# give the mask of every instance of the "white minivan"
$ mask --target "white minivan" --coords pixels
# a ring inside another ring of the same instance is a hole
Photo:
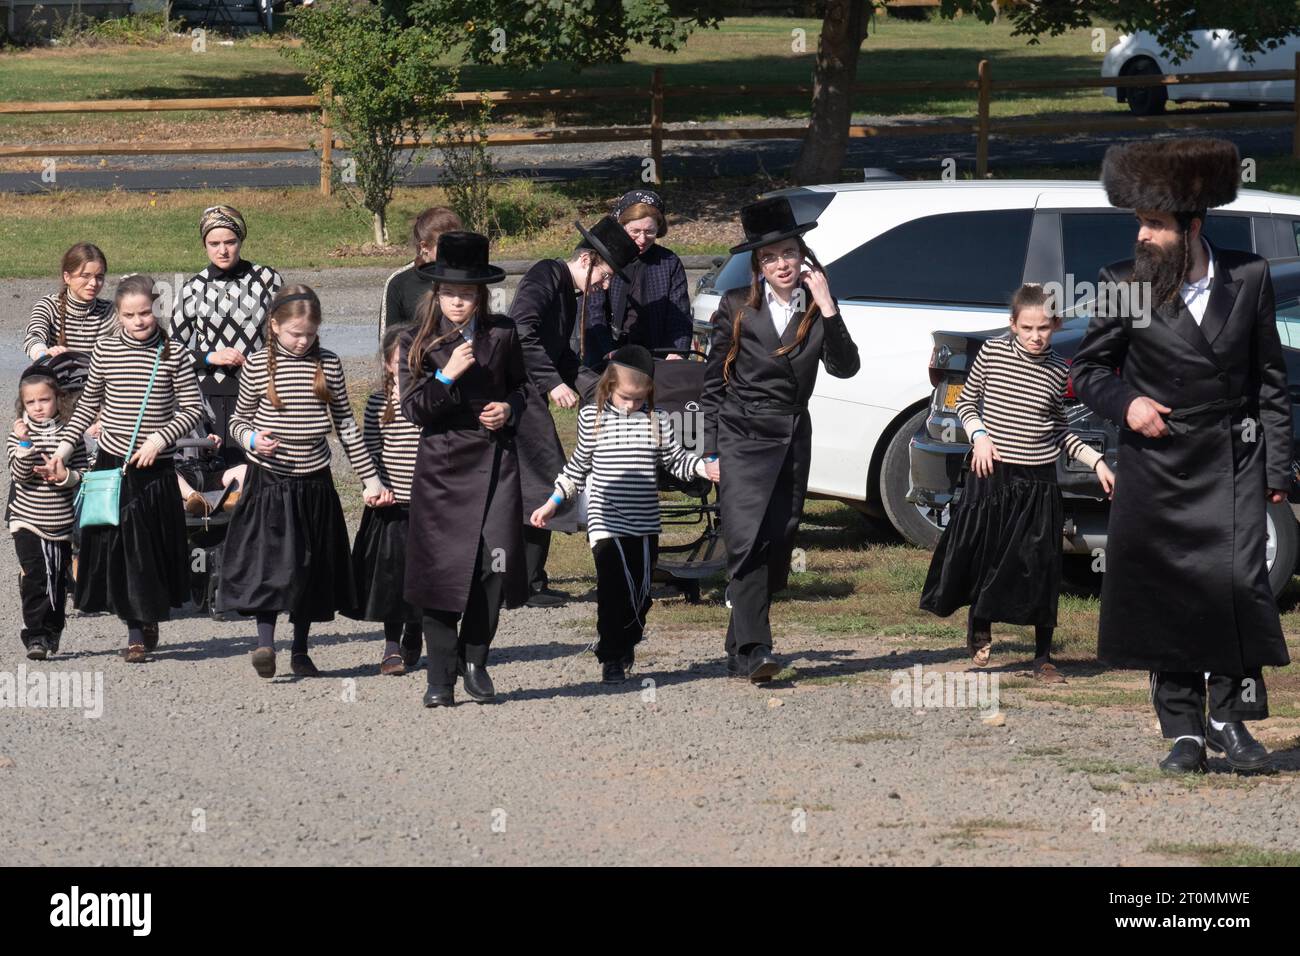
[[[927,540],[932,529],[916,505],[909,503],[909,442],[926,418],[933,390],[929,369],[934,330],[979,331],[1003,326],[1011,293],[1023,282],[1093,283],[1102,265],[1131,256],[1137,228],[1132,213],[1111,207],[1100,184],[1091,181],[1005,181],[883,182],[803,187],[785,190],[798,220],[819,222],[805,237],[824,267],[863,362],[857,375],[844,381],[821,373],[809,408],[814,433],[809,494],[846,501],[877,518],[886,518],[909,541]],[[1300,198],[1244,189],[1233,204],[1212,211],[1205,230],[1212,242],[1275,259],[1300,255]],[[707,337],[721,292],[749,285],[749,255],[732,256],[701,279],[692,309],[697,338]]]

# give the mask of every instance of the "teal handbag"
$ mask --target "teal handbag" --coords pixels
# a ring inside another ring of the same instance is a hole
[[[83,529],[90,527],[115,527],[119,525],[121,485],[127,466],[125,461],[121,469],[105,469],[86,472],[81,482],[76,504],[79,509],[78,526]],[[137,418],[129,446],[128,460],[133,453],[146,406],[152,391],[165,343],[159,346],[152,369],[150,379]]]

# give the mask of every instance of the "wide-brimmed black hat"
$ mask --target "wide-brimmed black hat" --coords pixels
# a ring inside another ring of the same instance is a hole
[[[79,391],[84,388],[88,376],[91,355],[77,351],[67,351],[55,356],[45,356],[28,366],[21,374],[20,380],[35,375],[44,375],[52,377],[60,387],[66,391]]]
[[[579,222],[574,222],[575,226],[583,238],[582,245],[592,249],[621,277],[626,279],[625,268],[637,259],[640,253],[636,245],[626,233],[622,225],[612,216],[606,215],[588,230]]]
[[[641,372],[653,378],[655,369],[654,359],[649,350],[640,345],[633,344],[620,347],[611,354],[609,360],[610,364],[624,366]]]
[[[787,198],[783,195],[759,200],[740,209],[742,227],[746,237],[744,242],[731,248],[730,253],[735,254],[756,249],[782,240],[801,235],[816,227],[817,222],[798,223]]]
[[[1103,158],[1101,179],[1111,204],[1119,208],[1154,210],[1169,213],[1191,213],[1228,204],[1236,198],[1241,168],[1239,151],[1231,141],[1207,137],[1189,137],[1139,142],[1110,147]]]
[[[503,280],[507,273],[501,268],[490,264],[488,254],[489,242],[486,236],[466,231],[451,231],[442,233],[437,240],[435,261],[421,265],[417,269],[422,278],[432,282],[472,284],[489,284]]]

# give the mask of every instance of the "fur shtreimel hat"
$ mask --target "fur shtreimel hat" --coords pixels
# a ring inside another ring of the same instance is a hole
[[[1236,145],[1227,140],[1204,137],[1193,137],[1132,143],[1109,147],[1103,160],[1101,179],[1111,204],[1119,208],[1156,210],[1169,213],[1191,213],[1228,204],[1236,198],[1240,173],[1240,157]]]

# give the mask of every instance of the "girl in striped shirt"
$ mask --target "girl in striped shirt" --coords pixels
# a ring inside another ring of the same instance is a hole
[[[1051,335],[1061,324],[1043,287],[1025,284],[1012,298],[1009,336],[991,339],[982,346],[970,369],[956,410],[972,443],[970,475],[933,556],[919,607],[945,617],[968,603],[968,648],[977,667],[988,665],[991,655],[991,625],[993,621],[1035,626],[1034,678],[1051,684],[1065,681],[1049,658],[1059,595],[1064,510],[1054,464],[1062,452],[1094,469],[1107,495],[1113,488],[1113,474],[1100,454],[1070,432],[1062,401],[1070,368],[1050,347]]]
[[[105,254],[94,244],[83,242],[71,246],[63,256],[61,267],[62,284],[59,292],[42,297],[33,308],[24,339],[24,351],[33,362],[47,355],[54,356],[70,350],[90,353],[99,338],[112,334],[115,329],[113,303],[97,297],[104,285],[107,267]]]
[[[6,442],[11,482],[6,517],[20,565],[19,587],[24,625],[19,634],[31,660],[42,660],[57,652],[65,623],[65,609],[73,527],[75,489],[87,465],[84,445],[78,441],[68,468],[56,456],[59,431],[69,412],[72,400],[48,365],[39,362],[22,373],[16,409],[19,415]]]
[[[356,601],[345,520],[330,469],[329,433],[336,430],[354,470],[363,482],[365,503],[372,506],[391,494],[381,483],[350,408],[342,364],[336,354],[321,347],[318,334],[323,315],[317,294],[305,285],[282,287],[268,309],[269,329],[266,347],[249,357],[241,373],[237,403],[230,420],[231,438],[247,450],[250,465],[240,501],[233,514],[224,544],[222,590],[226,606],[257,619],[257,647],[252,654],[253,669],[264,679],[275,675],[274,629],[278,613],[287,612],[294,631],[290,668],[297,677],[320,675],[307,652],[310,623],[332,620],[336,611],[354,609]]]
[[[404,599],[407,536],[412,478],[420,442],[421,430],[402,415],[397,383],[400,337],[406,326],[395,325],[384,333],[381,352],[383,387],[369,396],[363,418],[363,440],[384,486],[390,490],[365,509],[352,551],[352,563],[359,603],[353,615],[363,620],[383,622],[385,641],[380,667],[381,675],[401,675],[418,664],[423,643],[422,611]]]
[[[158,641],[158,622],[170,619],[170,609],[183,606],[189,595],[189,556],[182,506],[172,458],[175,441],[196,426],[203,411],[196,379],[187,357],[168,346],[157,317],[159,294],[151,277],[136,274],[124,278],[117,286],[114,302],[121,330],[95,343],[87,383],[66,426],[61,430],[58,457],[70,463],[82,435],[98,415],[101,427],[94,470],[125,469],[121,484],[118,525],[82,528],[73,604],[85,613],[112,612],[127,624],[127,646],[123,654],[128,663],[143,663]]]
[[[579,410],[577,447],[557,478],[553,496],[533,512],[530,524],[542,529],[564,501],[575,497],[585,481],[588,485],[587,530],[597,572],[598,636],[596,651],[605,683],[622,683],[634,661],[634,647],[641,639],[650,604],[651,573],[657,558],[660,521],[657,474],[659,466],[681,480],[707,477],[704,460],[688,453],[675,438],[667,413],[654,410],[654,361],[647,348],[631,344],[614,351],[595,388],[595,401]]]

